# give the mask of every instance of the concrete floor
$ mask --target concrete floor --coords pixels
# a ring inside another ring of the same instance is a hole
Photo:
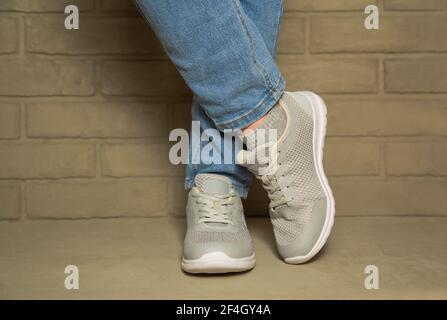
[[[275,250],[270,223],[267,218],[253,218],[248,221],[256,246],[257,264],[254,270],[243,274],[220,276],[192,276],[184,274],[180,269],[181,245],[184,232],[184,219],[154,218],[150,219],[101,219],[97,220],[0,222],[0,298],[7,299],[101,299],[273,299],[342,299],[365,298],[369,299],[390,298],[400,299],[427,298],[447,298],[447,218],[337,218],[333,234],[324,250],[313,262],[299,266],[288,265],[279,260]],[[69,291],[64,288],[64,270],[66,265],[77,265],[80,273],[80,290]],[[380,290],[366,290],[364,286],[364,268],[368,265],[377,265],[380,271]]]

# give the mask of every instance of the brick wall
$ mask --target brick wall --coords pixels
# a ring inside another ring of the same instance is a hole
[[[17,219],[182,215],[184,207],[183,167],[172,167],[167,161],[167,134],[173,128],[188,127],[191,94],[130,0],[0,0],[0,219]],[[278,61],[288,83],[289,90],[313,90],[323,95],[329,106],[329,123],[325,162],[335,194],[339,215],[447,215],[447,5],[445,0],[286,0],[286,11],[282,25]],[[246,205],[248,214],[266,214],[267,202],[259,185],[255,184]],[[376,3],[381,10],[380,31],[368,31],[363,27],[364,7]],[[64,30],[64,6],[75,3],[81,10],[80,31]]]

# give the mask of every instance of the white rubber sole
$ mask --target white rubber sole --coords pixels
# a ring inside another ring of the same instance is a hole
[[[252,269],[255,265],[256,261],[254,252],[251,256],[242,258],[232,258],[222,252],[211,252],[205,254],[198,259],[191,260],[187,260],[183,258],[181,263],[182,269],[186,272],[195,274],[200,273],[215,274],[220,273],[241,272],[246,271]]]
[[[312,259],[322,248],[326,242],[329,236],[334,223],[335,209],[335,201],[327,178],[324,171],[323,164],[323,152],[326,133],[327,117],[327,108],[322,98],[310,91],[306,91],[302,92],[295,92],[292,94],[300,95],[306,98],[312,105],[314,123],[313,138],[313,148],[314,162],[316,165],[317,174],[321,185],[328,200],[326,217],[322,231],[317,241],[309,253],[304,256],[298,256],[284,259],[286,263],[295,264],[302,264]]]

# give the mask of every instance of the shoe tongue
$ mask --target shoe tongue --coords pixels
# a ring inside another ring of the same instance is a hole
[[[198,174],[195,179],[195,184],[198,189],[202,192],[209,194],[229,194],[231,190],[231,180],[225,176],[212,174]]]

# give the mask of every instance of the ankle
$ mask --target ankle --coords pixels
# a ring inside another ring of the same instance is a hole
[[[264,115],[264,116],[257,120],[247,127],[242,130],[242,133],[245,134],[250,131],[253,131],[257,129],[265,120],[267,116],[268,115]]]

